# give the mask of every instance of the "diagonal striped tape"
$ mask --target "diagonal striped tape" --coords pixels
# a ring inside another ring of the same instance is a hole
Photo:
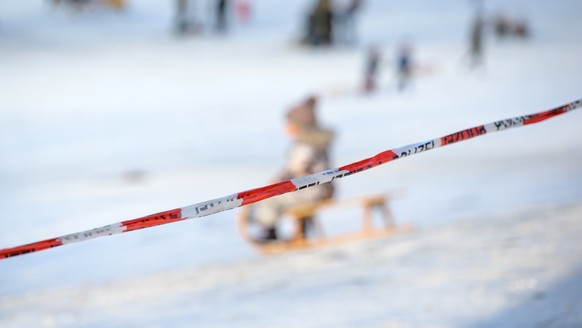
[[[547,111],[498,121],[463,130],[435,139],[388,150],[366,159],[337,168],[324,171],[307,176],[292,179],[203,202],[105,226],[24,245],[0,250],[0,259],[2,259],[39,251],[71,243],[83,241],[103,236],[117,234],[193,218],[197,218],[210,215],[261,201],[268,198],[325,183],[384,164],[388,162],[483,135],[516,127],[537,123],[582,107],[582,99]]]

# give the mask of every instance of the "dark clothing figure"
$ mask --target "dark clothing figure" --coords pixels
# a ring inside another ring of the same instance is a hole
[[[355,17],[358,11],[359,12],[362,5],[363,0],[351,0],[348,4],[338,10],[335,19],[335,27],[334,31],[336,36],[336,41],[340,42],[347,45],[355,43],[357,38],[356,35]]]
[[[196,31],[196,26],[194,18],[193,7],[192,0],[176,0],[175,27],[176,33],[180,34],[184,34]]]
[[[524,21],[518,21],[520,22],[516,22],[516,24],[514,27],[514,35],[517,37],[522,39],[526,39],[530,37],[530,30],[527,23]]]
[[[397,67],[398,89],[399,91],[403,91],[409,84],[412,76],[413,71],[412,54],[412,46],[407,43],[403,43],[399,49]]]
[[[375,48],[371,48],[368,52],[365,65],[364,80],[363,92],[367,93],[371,93],[375,91],[377,86],[377,81],[380,62],[381,56],[379,51]]]
[[[527,39],[529,36],[529,29],[525,21],[515,20],[504,14],[500,12],[496,16],[494,21],[495,33],[498,39],[502,39],[510,37],[521,39]]]
[[[507,35],[511,33],[511,23],[508,17],[502,13],[498,13],[495,18],[495,33],[498,38],[503,38],[507,36]]]
[[[482,14],[478,12],[471,26],[470,33],[470,45],[469,52],[471,63],[471,67],[474,68],[483,64],[483,35],[485,24]]]
[[[227,0],[217,0],[216,7],[216,30],[219,32],[224,32],[227,30],[228,24],[227,16],[228,10],[229,1]]]
[[[306,36],[304,41],[308,44],[314,46],[327,45],[331,45],[333,40],[333,10],[330,0],[318,0],[316,6],[308,16]]]

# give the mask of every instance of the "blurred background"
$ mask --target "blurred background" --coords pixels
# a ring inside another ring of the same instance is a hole
[[[317,114],[322,125],[334,130],[336,138],[330,151],[332,167],[349,164],[388,149],[427,140],[481,124],[554,108],[582,97],[582,40],[579,1],[404,1],[135,0],[0,0],[0,249],[80,231],[208,200],[266,184],[284,163],[289,140],[284,131],[285,112],[311,95],[318,95]],[[499,274],[485,279],[490,285],[463,285],[459,278],[479,266],[495,267],[497,261],[473,262],[495,241],[479,239],[481,230],[497,236],[507,230],[504,222],[531,217],[520,213],[544,213],[546,219],[555,217],[580,218],[582,195],[581,115],[577,111],[541,124],[487,136],[398,161],[338,181],[337,198],[397,191],[402,195],[391,204],[398,223],[413,223],[421,232],[366,246],[306,252],[274,258],[264,257],[243,242],[235,226],[237,211],[89,241],[0,262],[0,321],[8,326],[159,326],[231,325],[268,326],[471,326],[522,302],[506,295],[507,286],[544,298],[536,288],[570,279],[578,286],[582,251],[576,240],[579,224],[559,224],[556,230],[542,228],[519,246],[526,252],[535,249],[535,239],[548,233],[548,252],[537,252],[536,271],[523,270],[513,253],[506,256],[515,279],[505,285]],[[560,313],[580,324],[580,304],[566,303],[576,298],[558,294],[545,313],[525,308],[520,318],[545,322]],[[431,255],[459,269],[428,282],[424,273],[433,271],[426,250],[434,248],[441,251]],[[380,282],[393,277],[393,269],[406,279],[398,283],[402,304],[378,290]],[[385,249],[410,249],[416,250],[398,264]],[[453,262],[446,261],[446,246],[457,242],[462,246]],[[470,301],[480,296],[491,301],[486,309]],[[317,320],[303,307],[307,303],[322,316]],[[545,266],[549,252],[557,252],[552,266]],[[125,308],[125,312],[105,307],[112,302]],[[267,285],[254,286],[257,276]],[[300,283],[285,288],[292,278]],[[570,241],[561,249],[557,240]],[[153,312],[158,301],[165,305]]]

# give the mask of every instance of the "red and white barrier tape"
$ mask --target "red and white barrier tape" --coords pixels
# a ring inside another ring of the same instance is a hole
[[[0,250],[0,259],[6,258],[39,251],[54,247],[104,236],[122,233],[188,219],[206,216],[250,204],[285,193],[292,192],[320,184],[325,183],[384,164],[391,161],[489,133],[505,130],[511,128],[537,123],[582,107],[582,99],[550,110],[534,114],[502,120],[487,124],[467,129],[439,138],[409,145],[385,151],[366,159],[337,168],[324,171],[311,175],[280,182],[266,186],[187,206],[97,228],[15,247]]]

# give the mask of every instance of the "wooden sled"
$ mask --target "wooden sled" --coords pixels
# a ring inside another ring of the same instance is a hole
[[[292,230],[288,238],[271,242],[260,242],[252,232],[258,228],[258,223],[251,222],[251,207],[243,207],[239,212],[237,223],[239,231],[244,240],[264,254],[271,255],[296,250],[315,248],[355,241],[385,237],[402,233],[409,232],[413,229],[411,225],[396,225],[395,220],[389,207],[390,197],[386,195],[375,195],[342,200],[328,200],[300,205],[289,209],[286,213],[285,218],[291,221]],[[360,231],[332,236],[326,236],[321,223],[317,219],[317,215],[326,210],[342,208],[345,207],[360,207],[362,212],[361,216],[362,224]],[[311,219],[311,232],[309,236],[304,235],[303,225]],[[382,225],[374,226],[374,214],[380,217]]]

